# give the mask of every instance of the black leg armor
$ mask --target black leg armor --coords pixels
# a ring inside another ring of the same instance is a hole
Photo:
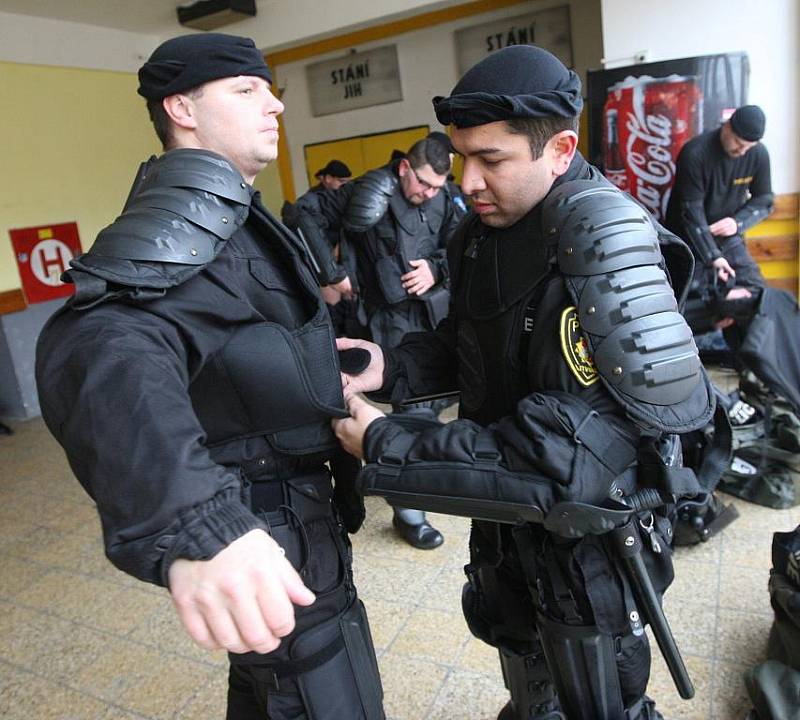
[[[554,674],[554,681],[558,690],[559,699],[570,720],[611,720],[624,717],[624,710],[616,663],[616,655],[613,638],[599,633],[595,626],[570,626],[552,621],[540,614],[537,620],[543,647],[549,666],[558,670]]]
[[[249,488],[250,505],[268,525],[269,530],[307,586],[315,592],[317,599],[310,607],[295,607],[295,630],[270,654],[229,655],[231,663],[229,680],[227,720],[385,720],[382,705],[383,693],[364,604],[357,598],[352,580],[350,543],[330,501],[333,491],[327,472],[319,472],[282,481],[256,480]]]
[[[232,664],[230,669],[227,720],[343,720],[384,720],[385,716],[382,707],[382,693],[375,656],[363,604],[357,600],[341,615],[319,624],[291,640],[290,659],[278,664]]]
[[[654,704],[643,694],[649,678],[650,658],[649,647],[646,636],[636,637],[631,634],[621,638],[602,633],[594,626],[581,626],[567,625],[551,620],[540,613],[536,620],[548,666],[552,669],[553,679],[562,711],[568,720],[653,720],[662,717],[654,710]]]
[[[511,654],[500,649],[499,653],[504,682],[512,698],[499,714],[498,720],[563,720],[564,716],[558,710],[559,705],[547,665],[545,654],[539,645],[538,651],[525,655]]]

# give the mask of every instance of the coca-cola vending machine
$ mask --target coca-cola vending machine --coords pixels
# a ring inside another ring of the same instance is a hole
[[[733,53],[635,65],[588,73],[588,95],[590,160],[604,171],[609,180],[644,204],[659,220],[663,220],[674,180],[676,159],[685,142],[701,132],[718,127],[736,107],[746,104],[749,65],[746,53]]]

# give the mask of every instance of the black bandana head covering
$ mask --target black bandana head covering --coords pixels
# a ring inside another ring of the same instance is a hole
[[[251,39],[218,33],[203,33],[176,37],[162,43],[139,70],[138,75],[140,83],[138,93],[147,99],[158,100],[190,89],[212,80],[243,75],[260,77],[271,83],[272,77],[262,55]]]
[[[582,110],[581,83],[576,73],[568,69],[552,54],[538,47],[527,45],[517,45],[498,50],[482,60],[465,73],[453,89],[449,97],[435,97],[433,101],[436,118],[444,125],[454,124],[458,128],[466,128],[513,118],[564,117],[577,117]]]

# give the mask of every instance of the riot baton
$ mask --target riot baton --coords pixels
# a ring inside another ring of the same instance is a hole
[[[694,696],[695,690],[656,593],[642,557],[642,541],[636,525],[637,521],[634,515],[626,524],[610,531],[611,544],[618,559],[624,568],[635,595],[640,612],[644,615],[644,620],[650,624],[652,631],[672,677],[674,683],[681,697],[688,700]]]

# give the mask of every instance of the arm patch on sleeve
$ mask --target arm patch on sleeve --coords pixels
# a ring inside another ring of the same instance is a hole
[[[586,340],[581,332],[576,306],[569,306],[562,313],[559,328],[562,352],[565,361],[570,370],[582,386],[587,387],[593,384],[600,378],[594,363]]]

